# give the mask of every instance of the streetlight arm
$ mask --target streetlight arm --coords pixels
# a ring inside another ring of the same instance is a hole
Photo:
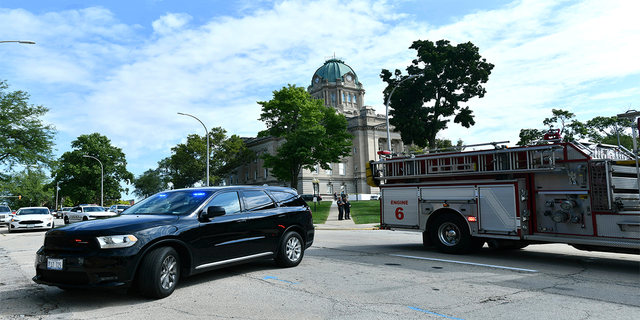
[[[199,122],[201,123],[205,130],[205,134],[207,139],[207,146],[206,167],[206,186],[209,186],[209,178],[210,180],[209,173],[209,160],[210,156],[209,147],[210,146],[209,141],[209,133],[206,126],[204,124],[201,120],[196,117],[192,115],[180,112],[177,114],[182,115],[191,117],[195,119]]]
[[[398,86],[407,80],[420,76],[422,76],[422,74],[418,74],[416,75],[411,75],[397,83],[393,88],[387,99],[386,106],[386,123],[387,133],[388,151],[391,151],[390,129],[389,118],[389,105],[391,97]]]
[[[35,44],[35,42],[34,41],[20,40],[3,40],[5,41],[0,41],[0,43],[13,43],[30,44]]]
[[[104,170],[102,162],[97,158],[92,156],[87,155],[83,155],[83,157],[90,158],[97,160],[101,166],[101,205],[103,208],[104,201],[103,203],[104,197],[104,187],[103,189],[104,181]]]

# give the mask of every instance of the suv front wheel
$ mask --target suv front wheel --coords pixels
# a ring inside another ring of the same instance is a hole
[[[170,295],[175,290],[180,274],[180,266],[179,257],[176,251],[170,247],[162,247],[153,250],[143,258],[139,271],[139,280],[140,290],[143,295],[150,298],[164,298]]]
[[[281,267],[293,267],[299,265],[304,255],[304,247],[302,237],[298,233],[294,231],[290,231],[285,234],[283,238],[279,248],[277,257],[275,258],[275,262]]]

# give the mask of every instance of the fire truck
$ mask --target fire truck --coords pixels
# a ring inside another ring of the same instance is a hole
[[[381,188],[381,229],[398,230],[410,230],[422,232],[424,246],[433,246],[443,253],[462,254],[478,251],[486,243],[490,249],[521,249],[531,244],[564,243],[582,250],[633,253],[640,254],[640,207],[639,184],[640,178],[634,128],[634,152],[619,146],[562,141],[557,131],[550,131],[539,144],[517,147],[506,147],[507,141],[487,144],[485,149],[436,153],[381,156],[380,160],[369,162],[367,166],[367,182],[372,186]]]

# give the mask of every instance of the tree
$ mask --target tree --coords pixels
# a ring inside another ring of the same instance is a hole
[[[101,188],[102,172],[100,163],[94,159],[85,157],[83,155],[95,157],[101,162],[104,169],[104,199],[121,199],[121,192],[129,191],[121,186],[122,181],[130,185],[135,176],[126,169],[127,164],[125,155],[120,148],[113,146],[108,138],[98,133],[94,133],[80,136],[70,144],[74,150],[66,152],[62,155],[53,173],[54,179],[60,186],[60,197],[70,197],[77,203],[100,203],[101,197]]]
[[[290,182],[290,186],[297,189],[299,176],[303,168],[311,170],[316,164],[326,170],[330,169],[329,163],[339,162],[341,158],[349,155],[353,136],[347,132],[347,121],[344,115],[337,114],[334,108],[327,108],[322,100],[312,98],[305,89],[294,85],[289,85],[273,93],[273,99],[269,101],[257,102],[262,106],[261,121],[265,122],[267,129],[258,133],[258,137],[265,137],[270,136],[284,139],[273,155],[266,153],[260,156],[264,161],[264,167],[271,169],[271,174],[278,179]]]
[[[50,181],[44,171],[39,167],[36,168],[28,167],[23,171],[8,176],[8,179],[4,180],[0,189],[3,190],[3,196],[10,196],[2,199],[12,208],[17,209],[21,207],[38,206],[44,206],[53,207],[52,200],[54,200],[54,191],[50,186]],[[16,197],[20,194],[20,198]]]
[[[0,165],[5,165],[11,168],[16,164],[35,164],[48,165],[52,159],[52,148],[54,144],[55,128],[51,125],[45,125],[40,118],[44,116],[49,110],[42,106],[28,105],[29,95],[24,91],[4,92],[9,86],[4,80],[0,80]]]
[[[436,148],[436,136],[439,131],[446,129],[452,117],[454,122],[468,128],[475,124],[473,112],[468,106],[463,108],[459,103],[467,102],[474,97],[484,98],[486,91],[482,84],[487,82],[494,65],[481,58],[478,47],[469,42],[452,46],[448,40],[440,40],[435,43],[427,40],[418,40],[413,42],[410,49],[416,49],[418,58],[413,60],[411,65],[407,69],[408,75],[404,76],[397,68],[393,76],[390,71],[383,69],[380,76],[387,86],[384,92],[385,102],[387,101],[391,92],[396,88],[389,102],[390,110],[390,124],[400,131],[402,139],[405,144],[416,144],[421,147],[428,145],[430,149]]]
[[[621,145],[631,150],[633,144],[631,135],[626,133],[632,124],[630,120],[626,119],[619,119],[615,116],[609,117],[598,116],[584,123],[577,120],[574,113],[559,109],[552,109],[552,116],[543,120],[543,125],[551,129],[558,128],[561,137],[565,141],[572,141],[586,138],[593,142],[607,144],[618,145],[618,140]],[[520,129],[520,141],[516,144],[522,146],[530,144],[534,141],[542,141],[544,134],[549,130],[531,129]]]
[[[187,142],[183,144],[179,144],[172,148],[172,155],[164,159],[159,162],[159,172],[171,182],[175,188],[185,188],[194,186],[197,182],[206,180],[206,137],[194,134],[187,137]],[[216,185],[229,176],[240,166],[249,162],[255,158],[255,153],[247,148],[242,139],[238,135],[226,136],[226,130],[220,127],[215,127],[209,132],[210,148],[211,155],[210,162],[210,184]]]
[[[133,194],[137,196],[142,198],[146,198],[154,194],[162,191],[167,189],[167,184],[166,180],[158,169],[154,170],[150,169],[146,171],[133,181],[134,189]]]

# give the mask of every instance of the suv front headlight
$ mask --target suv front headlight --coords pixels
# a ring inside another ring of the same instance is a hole
[[[100,245],[101,249],[122,248],[133,246],[138,240],[134,235],[115,235],[111,236],[106,236],[96,237]]]

